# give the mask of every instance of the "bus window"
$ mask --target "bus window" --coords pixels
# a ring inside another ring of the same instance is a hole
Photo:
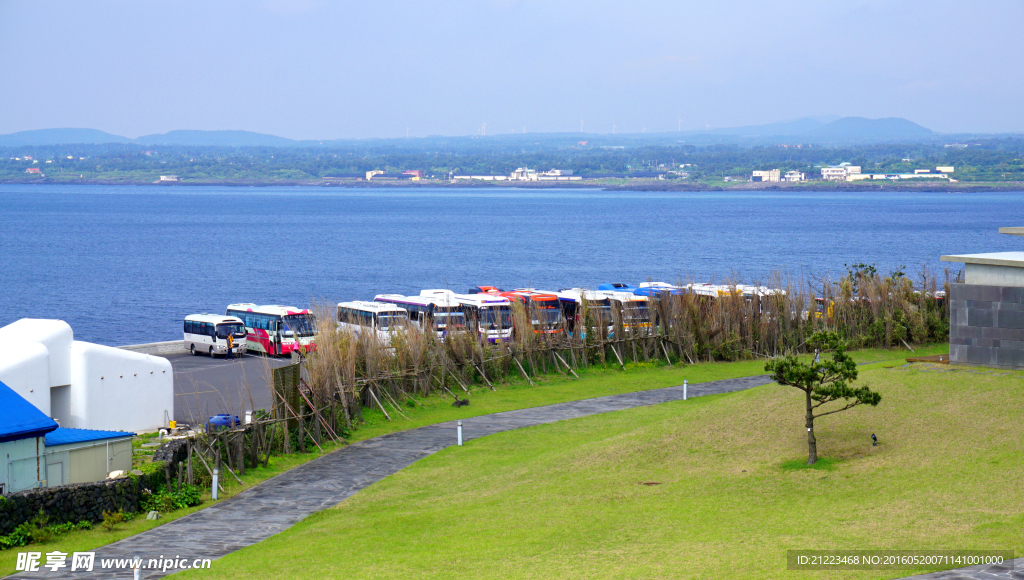
[[[230,334],[238,339],[247,335],[244,324],[234,323],[218,324],[216,328],[218,338],[226,339]]]

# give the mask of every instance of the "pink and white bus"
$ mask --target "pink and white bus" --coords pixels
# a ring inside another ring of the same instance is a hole
[[[226,314],[240,319],[244,322],[247,332],[247,346],[250,351],[262,352],[272,356],[289,354],[294,351],[306,352],[316,349],[316,325],[314,315],[307,309],[300,309],[295,307],[275,305],[258,305],[251,303],[239,303],[227,306]]]

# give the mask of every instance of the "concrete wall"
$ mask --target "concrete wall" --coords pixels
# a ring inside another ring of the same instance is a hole
[[[106,479],[109,473],[117,470],[130,471],[132,467],[132,456],[131,437],[122,440],[98,441],[53,446],[46,448],[47,486],[52,487],[61,485],[100,481]],[[61,473],[64,477],[58,481],[54,473]],[[60,464],[59,470],[52,467]]]
[[[0,443],[0,483],[4,483],[4,493],[28,489],[39,486],[39,482],[46,477],[44,470],[45,466],[40,456],[44,453],[45,446],[43,436]]]
[[[0,343],[24,344],[35,343],[44,345],[50,354],[49,363],[50,386],[69,385],[71,381],[70,351],[73,339],[73,332],[70,326],[62,320],[34,319],[24,318],[0,328]]]
[[[121,349],[145,354],[156,355],[184,354],[189,352],[188,348],[183,340],[176,340],[170,341],[124,346],[117,347]]]
[[[952,284],[950,290],[950,359],[951,363],[1004,368],[1024,369],[1024,287],[960,284]]]
[[[47,347],[40,343],[0,342],[0,380],[20,396],[48,416],[52,416],[51,397],[50,353]]]
[[[1024,268],[1010,266],[967,263],[965,267],[965,283],[969,285],[988,286],[1003,286],[1024,287]]]
[[[70,417],[59,417],[61,426],[88,429],[136,431],[149,431],[165,426],[167,417],[173,417],[173,370],[169,361],[162,358],[84,342],[75,341],[71,347],[72,383],[70,391]]]

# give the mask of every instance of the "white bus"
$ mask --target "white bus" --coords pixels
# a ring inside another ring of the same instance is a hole
[[[265,353],[271,356],[289,354],[294,351],[304,352],[316,350],[316,324],[314,315],[307,309],[276,305],[257,305],[253,303],[239,303],[227,306],[226,314],[240,318],[245,324],[248,336],[247,340],[249,350]]]
[[[466,324],[466,317],[459,302],[446,296],[406,296],[398,294],[382,294],[375,296],[374,301],[394,304],[408,311],[410,320],[422,329],[432,327],[439,337],[443,337],[450,331],[456,331],[464,329]]]
[[[636,334],[644,334],[651,331],[651,318],[648,306],[648,297],[634,294],[630,292],[607,290],[599,290],[594,293],[609,299],[612,307],[613,316],[618,316],[625,331]]]
[[[489,342],[507,341],[511,338],[513,326],[511,303],[508,298],[484,293],[474,294],[456,294],[449,290],[443,289],[421,290],[420,296],[444,298],[451,302],[459,302],[465,315],[467,326],[475,330],[481,338],[485,338]]]
[[[245,326],[242,320],[236,317],[207,314],[188,315],[184,320],[184,344],[191,354],[207,353],[211,358],[217,355],[226,355],[228,339],[230,335],[234,345],[232,351],[236,356],[240,356],[247,351],[247,334]]]
[[[582,319],[581,305],[585,301],[593,323],[597,325],[602,325],[611,331],[613,322],[611,304],[611,299],[594,291],[579,288],[562,289],[555,293],[559,300],[566,323],[570,333],[574,332],[577,326],[584,323]],[[581,329],[582,333],[586,329]]]
[[[338,330],[346,330],[351,331],[358,335],[365,333],[374,336],[384,344],[390,344],[393,333],[408,324],[410,320],[408,311],[394,304],[383,302],[360,301],[340,302],[337,307],[337,322]]]

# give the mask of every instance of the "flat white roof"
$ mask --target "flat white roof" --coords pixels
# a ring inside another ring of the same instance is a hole
[[[338,304],[338,309],[345,308],[370,312],[396,312],[407,313],[406,310],[392,303],[386,302],[364,301],[352,301],[348,302],[342,302]]]
[[[238,324],[243,322],[242,320],[236,317],[223,315],[201,314],[194,314],[185,317],[185,321],[194,321],[212,323],[218,324],[223,323],[234,323]]]
[[[954,255],[947,255],[941,256],[941,261],[954,262],[961,262],[967,264],[973,264],[992,265],[1024,268],[1024,252],[1018,251],[1012,252],[1005,252],[974,254]]]

